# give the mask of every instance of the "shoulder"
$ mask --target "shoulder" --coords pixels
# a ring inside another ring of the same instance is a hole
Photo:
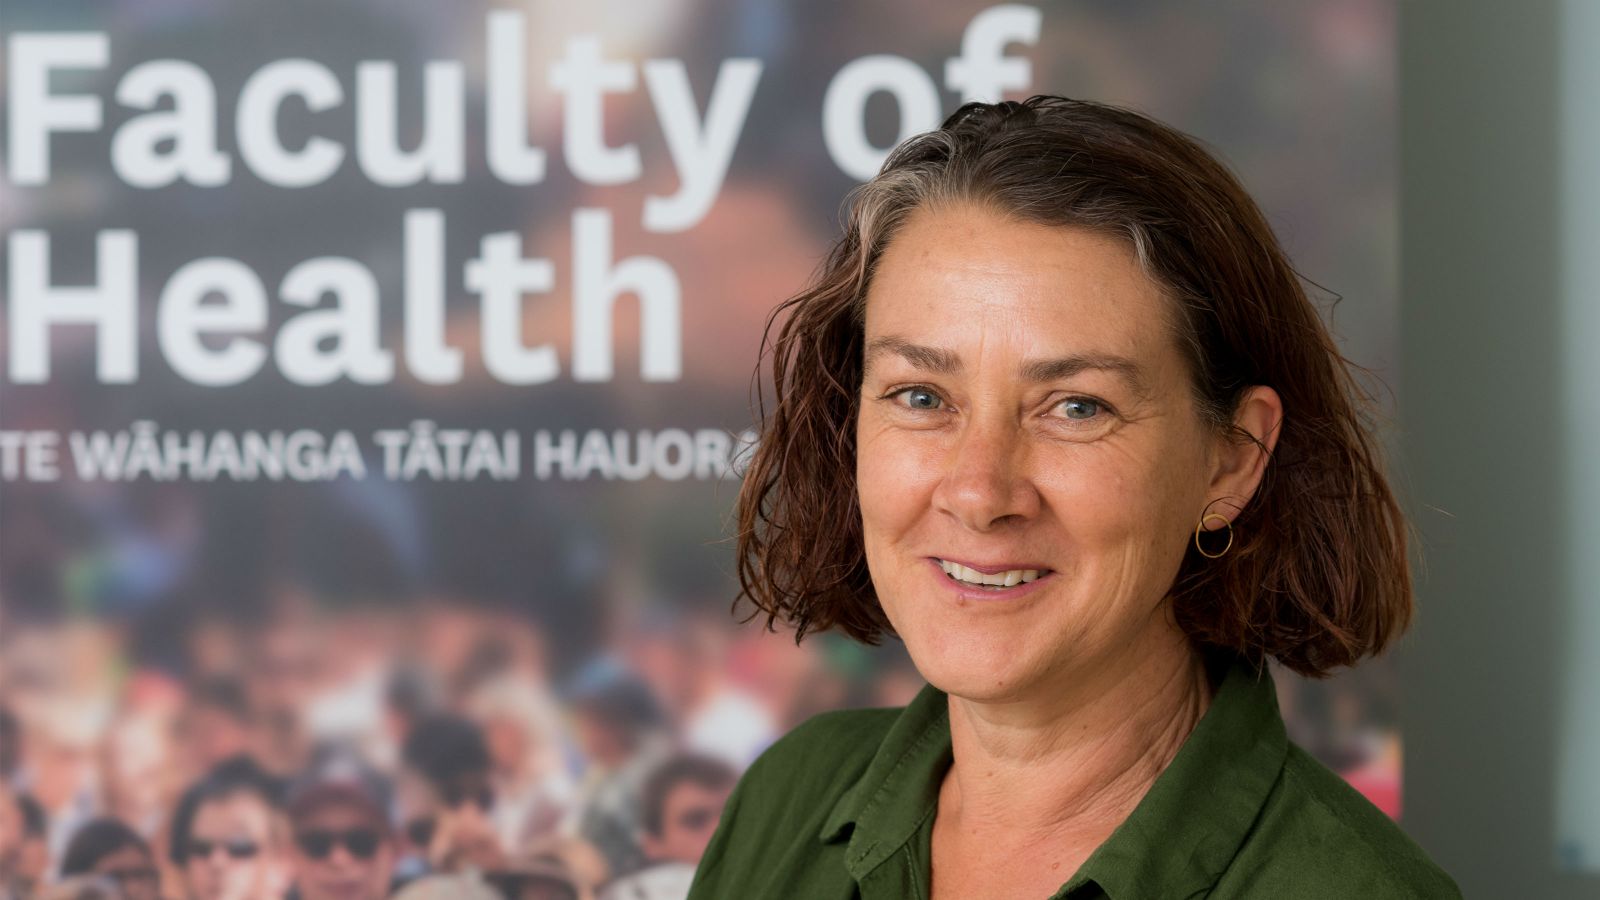
[[[903,712],[903,708],[866,708],[835,710],[814,715],[775,742],[762,756],[772,760],[795,762],[819,755],[861,756],[869,760],[884,736]]]
[[[837,710],[812,717],[783,736],[757,758],[736,785],[697,870],[688,898],[695,900],[733,896],[771,896],[776,883],[795,891],[794,879],[808,879],[813,889],[830,878],[848,878],[842,861],[843,845],[824,845],[819,837],[823,824],[841,798],[859,782],[902,709]]]
[[[779,794],[791,803],[796,798],[806,798],[813,803],[830,807],[866,770],[883,739],[903,710],[897,708],[875,708],[830,711],[813,716],[775,742],[755,760],[740,782],[741,799],[747,802]]]
[[[1236,863],[1240,870],[1228,874],[1248,879],[1254,886],[1306,898],[1355,896],[1401,900],[1431,900],[1462,896],[1454,881],[1392,820],[1336,774],[1294,744],[1290,744],[1280,780]]]

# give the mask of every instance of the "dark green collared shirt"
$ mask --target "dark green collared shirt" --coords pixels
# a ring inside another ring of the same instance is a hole
[[[1135,810],[1050,899],[1165,900],[1169,898],[1364,898],[1460,898],[1458,887],[1393,822],[1338,777],[1287,740],[1270,675],[1236,663],[1226,673],[1205,716]],[[896,900],[929,896],[930,844],[939,788],[952,760],[947,695],[929,685],[904,709],[845,710],[815,716],[776,743],[754,763],[735,789],[695,876],[689,899]]]

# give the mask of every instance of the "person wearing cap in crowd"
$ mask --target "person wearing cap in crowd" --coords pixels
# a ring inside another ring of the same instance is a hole
[[[717,826],[723,808],[737,779],[737,773],[722,760],[701,754],[685,753],[670,758],[650,775],[643,789],[640,844],[651,864],[612,882],[600,892],[599,900],[682,900],[687,896],[694,872]]]
[[[280,900],[288,887],[288,829],[281,809],[281,785],[250,757],[242,756],[224,761],[182,795],[172,817],[168,855],[180,871],[189,900]]]
[[[155,864],[155,857],[148,843],[126,824],[114,818],[100,817],[89,821],[76,831],[68,845],[60,867],[60,875],[64,879],[80,876],[96,876],[114,883],[120,891],[121,900],[161,900],[160,874]]]
[[[388,895],[398,847],[388,817],[388,788],[380,776],[353,754],[333,750],[322,754],[289,792],[288,813],[292,836],[289,859],[297,900],[380,900]]]

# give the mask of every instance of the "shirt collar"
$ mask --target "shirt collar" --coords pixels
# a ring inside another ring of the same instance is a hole
[[[1238,660],[1229,666],[1204,717],[1137,807],[1065,885],[1062,895],[1092,880],[1114,900],[1158,896],[1188,896],[1213,885],[1237,853],[1279,775],[1289,747],[1270,674]],[[826,844],[850,836],[845,866],[858,880],[905,845],[936,810],[940,785],[952,759],[946,694],[926,685],[894,722],[864,774],[837,800],[817,837]]]
[[[893,723],[863,775],[840,797],[817,836],[825,843],[841,839],[852,824],[845,866],[858,880],[898,850],[935,811],[941,782],[952,761],[947,694],[927,684]]]

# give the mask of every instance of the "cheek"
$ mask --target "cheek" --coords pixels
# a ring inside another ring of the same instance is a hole
[[[1161,477],[1135,461],[1117,453],[1094,447],[1050,447],[1042,454],[1044,465],[1036,466],[1033,481],[1040,493],[1059,519],[1082,539],[1100,534],[1108,538],[1147,526],[1152,515],[1165,505],[1158,497],[1164,490]]]
[[[1074,544],[1123,553],[1141,560],[1153,555],[1165,557],[1193,525],[1191,513],[1205,493],[1205,473],[1188,447],[1168,445],[1163,451],[1153,447],[1134,450],[1110,446],[1077,448],[1038,470],[1036,483]]]
[[[934,470],[904,450],[903,441],[877,439],[858,444],[857,491],[864,551],[869,573],[877,589],[878,598],[886,613],[894,617],[893,602],[902,563],[894,549],[915,533],[929,508],[933,484],[919,474]]]
[[[913,525],[929,507],[931,495],[937,481],[940,468],[937,449],[929,436],[901,432],[866,421],[857,431],[857,489],[864,529],[870,540],[901,532]]]

